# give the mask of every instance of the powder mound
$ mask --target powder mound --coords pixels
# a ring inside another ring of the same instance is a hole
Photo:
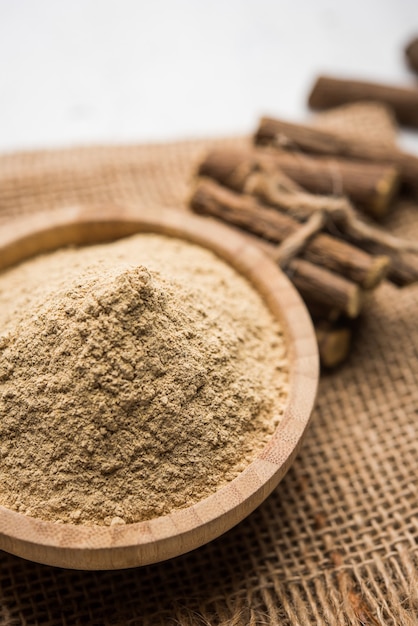
[[[149,519],[189,505],[205,497],[236,476],[256,453],[277,424],[278,413],[273,420],[274,402],[266,390],[269,380],[258,372],[260,353],[249,354],[246,334],[226,308],[208,307],[205,290],[161,275],[142,266],[122,268],[117,265],[97,273],[87,272],[69,285],[49,292],[44,301],[37,301],[27,316],[8,326],[0,341],[0,503],[25,514],[53,521],[92,524],[121,524]]]

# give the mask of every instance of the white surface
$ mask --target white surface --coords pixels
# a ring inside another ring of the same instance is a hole
[[[199,136],[247,133],[254,129],[259,116],[266,113],[296,120],[307,117],[306,98],[314,77],[320,72],[400,83],[414,83],[414,78],[403,62],[403,47],[410,37],[418,32],[418,0],[353,0],[346,2],[331,0],[148,0],[0,0],[0,151],[42,147],[93,143],[154,141]],[[418,134],[407,135],[408,146],[418,152]]]

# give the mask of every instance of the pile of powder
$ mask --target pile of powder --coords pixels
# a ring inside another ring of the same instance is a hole
[[[49,521],[91,524],[120,524],[146,520],[188,506],[207,496],[237,476],[258,453],[278,425],[288,394],[288,363],[281,330],[253,288],[230,267],[206,249],[160,235],[142,234],[116,242],[74,249],[66,249],[32,259],[0,275],[0,505]]]

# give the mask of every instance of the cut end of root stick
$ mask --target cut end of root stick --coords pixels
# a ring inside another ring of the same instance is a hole
[[[350,318],[354,319],[358,317],[363,307],[364,301],[364,293],[358,286],[353,284],[353,288],[351,290],[349,298],[347,302],[346,309],[346,313]]]
[[[380,284],[387,275],[389,271],[391,262],[389,256],[374,256],[374,260],[364,281],[363,286],[366,289],[373,289]]]
[[[395,197],[399,191],[400,183],[400,178],[398,170],[394,168],[388,168],[376,184],[375,190],[376,192],[369,204],[370,213],[377,219],[379,219],[387,215]]]
[[[347,327],[335,328],[328,324],[319,324],[315,329],[321,362],[324,367],[331,368],[338,366],[346,359],[349,353],[350,349],[352,334],[351,329]]]

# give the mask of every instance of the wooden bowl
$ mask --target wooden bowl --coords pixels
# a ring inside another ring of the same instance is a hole
[[[16,555],[44,564],[77,569],[115,569],[132,567],[161,561],[190,551],[221,535],[248,515],[269,495],[286,473],[296,454],[309,421],[315,398],[318,380],[318,360],[316,340],[310,318],[298,294],[287,278],[269,258],[234,231],[213,221],[168,209],[150,214],[117,209],[83,210],[74,208],[16,223],[0,235],[0,271],[34,255],[70,244],[88,244],[112,240],[139,232],[154,232],[182,238],[212,250],[248,279],[262,296],[272,313],[283,325],[290,363],[290,391],[283,418],[270,441],[259,455],[238,477],[212,495],[192,506],[149,521],[111,527],[57,524],[36,519],[0,506],[0,548]]]

